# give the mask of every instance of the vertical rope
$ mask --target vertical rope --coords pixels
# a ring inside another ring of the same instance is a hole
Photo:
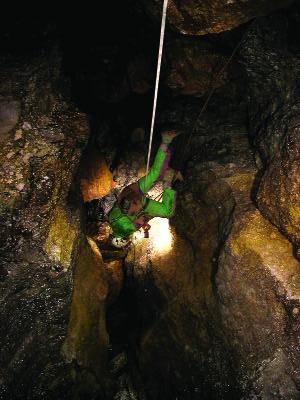
[[[154,97],[152,117],[150,135],[148,152],[146,172],[145,187],[147,187],[147,177],[149,169],[151,151],[152,147],[153,136],[155,120],[156,112],[157,100],[159,83],[162,57],[164,41],[165,32],[166,18],[167,12],[168,0],[164,0],[161,25],[160,40],[158,58],[156,78],[155,91]]]

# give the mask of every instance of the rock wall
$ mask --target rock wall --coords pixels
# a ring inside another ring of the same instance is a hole
[[[217,33],[232,29],[258,16],[269,14],[276,9],[285,7],[291,4],[293,1],[278,0],[271,3],[265,0],[261,1],[257,0],[253,2],[242,2],[235,0],[228,1],[224,0],[203,1],[197,0],[191,0],[184,2],[177,0],[173,0],[169,2],[169,10],[168,21],[173,28],[182,34],[191,35],[204,35],[210,33]],[[162,5],[163,1],[152,0],[154,1],[143,1],[143,5],[149,14],[159,19],[161,14]]]
[[[73,193],[72,186],[83,148],[88,140],[89,128],[87,117],[78,112],[65,96],[68,83],[61,78],[60,54],[55,50],[49,54],[1,63],[0,104],[1,159],[0,184],[1,189],[0,210],[1,264],[0,269],[1,313],[0,335],[1,339],[0,374],[0,398],[5,399],[44,398],[48,396],[63,398],[68,392],[73,378],[59,353],[66,332],[72,288],[72,266],[77,253],[80,234],[80,213]]]
[[[257,16],[286,5],[289,1],[244,3],[240,2],[181,2],[171,1],[169,23],[177,33],[168,37],[164,81],[168,86],[158,120],[161,124],[171,122],[183,125],[186,131],[178,150],[182,155],[185,143],[190,143],[184,158],[185,185],[180,189],[176,214],[169,224],[153,222],[150,239],[137,240],[123,264],[124,250],[115,258],[110,249],[100,251],[93,239],[82,234],[78,197],[80,182],[75,176],[89,133],[88,118],[73,107],[67,97],[68,83],[61,78],[60,57],[57,51],[1,67],[0,127],[1,159],[0,237],[1,253],[0,278],[1,310],[0,397],[6,400],[51,398],[68,399],[128,398],[153,399],[298,399],[300,390],[299,325],[299,264],[292,251],[299,246],[299,148],[298,143],[299,45],[294,41],[290,12],[257,19],[247,31],[239,56],[242,67],[235,65],[217,82],[218,89],[205,114],[199,119],[199,111],[211,86],[212,79],[242,36],[243,30],[216,37],[187,38],[176,34],[199,35],[231,29]],[[117,103],[133,93],[146,93],[152,86],[151,59],[140,52],[122,60],[122,68],[118,68],[120,57],[115,47],[108,45],[97,54],[108,54],[98,76],[92,67],[75,77],[85,89],[78,94],[89,97],[86,82],[92,77],[99,83],[92,98],[108,104]],[[111,173],[98,149],[104,142],[113,145],[107,125],[102,137],[95,137],[82,161],[81,184],[84,201],[105,194],[111,187]],[[116,171],[119,189],[143,174],[144,134],[134,148],[129,140]],[[149,14],[156,16],[162,3],[142,2]],[[130,124],[113,136],[124,144],[130,135],[123,134]],[[115,357],[111,366],[108,355],[110,347]],[[226,43],[226,51],[217,50]]]
[[[102,259],[101,254],[96,244],[91,238],[87,237],[82,240],[78,253],[78,257],[76,261],[75,270],[74,286],[68,333],[62,349],[63,356],[69,363],[74,360],[83,370],[90,371],[90,379],[92,383],[91,387],[86,389],[86,395],[92,396],[96,388],[100,391],[97,395],[104,395],[104,392],[97,380],[103,384],[108,373],[108,360],[107,360],[109,340],[106,327],[106,303],[108,292],[108,285],[106,276],[105,265]]]
[[[282,231],[297,248],[300,242],[299,223],[299,146],[299,70],[299,53],[290,48],[292,34],[291,30],[291,22],[285,16],[273,16],[256,21],[242,50],[248,78],[248,88],[251,136],[261,163],[260,173],[257,179],[256,201],[263,215]]]
[[[166,78],[166,84],[171,88],[174,93],[179,94],[197,96],[202,96],[207,94],[211,91],[213,87],[218,88],[229,82],[228,71],[226,70],[218,76],[226,61],[226,57],[218,52],[216,50],[212,44],[204,40],[194,39],[188,39],[178,38],[169,42],[166,51],[166,56],[170,64],[168,76]]]
[[[149,243],[145,243],[146,239],[137,242],[134,262],[129,256],[127,267],[131,272],[131,284],[137,298],[139,327],[135,350],[149,399],[166,398],[176,398],[239,399],[243,398],[272,399],[299,398],[298,370],[299,366],[298,354],[299,338],[298,331],[300,263],[294,258],[291,244],[255,207],[252,201],[252,193],[257,171],[245,128],[240,127],[238,131],[227,132],[229,152],[216,153],[213,160],[196,159],[190,161],[186,176],[187,181],[184,190],[180,192],[176,215],[171,221],[172,245],[167,251],[156,249],[155,228]],[[156,240],[163,241],[165,237],[161,236]]]

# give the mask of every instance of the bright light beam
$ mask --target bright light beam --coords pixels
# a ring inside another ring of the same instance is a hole
[[[156,217],[150,221],[151,228],[150,231],[150,240],[154,251],[160,254],[164,254],[168,252],[172,249],[173,238],[169,224],[169,220],[166,218],[160,218]]]
[[[136,244],[141,243],[139,244],[146,252],[146,249],[150,250],[152,256],[160,256],[165,254],[171,251],[173,243],[173,236],[169,224],[169,220],[166,218],[162,218],[156,217],[149,221],[151,226],[149,238],[144,238],[144,233],[142,229],[134,233],[133,239]]]

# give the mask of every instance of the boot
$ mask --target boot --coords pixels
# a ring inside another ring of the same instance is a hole
[[[161,133],[162,137],[162,142],[165,144],[170,144],[174,138],[178,136],[181,132],[173,130],[168,130],[170,131],[164,131]]]

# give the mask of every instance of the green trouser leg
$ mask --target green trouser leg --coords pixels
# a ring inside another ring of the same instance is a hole
[[[168,165],[170,158],[170,152],[164,144],[158,150],[154,162],[147,175],[139,179],[138,184],[141,191],[146,194],[157,181],[160,178],[162,178],[164,173],[168,167]],[[175,207],[175,200],[176,192],[170,188],[166,188],[163,192],[163,198],[161,203],[152,199],[148,200],[147,204],[144,210],[146,215],[154,217],[170,217],[174,213]]]
[[[173,189],[169,188],[165,188],[163,192],[163,198],[162,202],[160,202],[150,199],[145,209],[145,214],[148,215],[155,217],[163,217],[168,218],[172,216],[175,210],[176,197],[176,193]]]
[[[169,151],[166,146],[164,151],[163,145],[161,145],[157,152],[155,159],[153,164],[149,170],[147,176],[142,177],[138,180],[138,184],[141,191],[145,194],[149,191],[159,178],[159,177],[163,175],[164,171],[167,169],[170,157],[170,151]]]

